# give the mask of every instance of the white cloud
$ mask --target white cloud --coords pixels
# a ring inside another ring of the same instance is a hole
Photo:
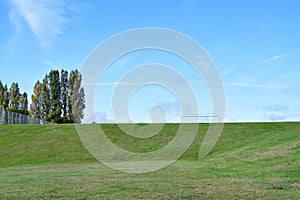
[[[118,70],[124,67],[128,64],[129,59],[127,58],[122,58],[124,59],[119,59],[112,64],[114,70]]]
[[[68,13],[67,6],[63,0],[11,0],[11,5],[12,5],[10,13],[9,12],[10,19],[15,25],[17,17],[16,18],[15,12],[18,12],[19,16],[21,16],[27,23],[43,47],[46,47],[49,41],[50,40],[59,38],[59,37],[64,34],[65,26],[70,20],[67,18]]]
[[[276,112],[287,113],[289,111],[289,107],[287,105],[281,104],[272,104],[274,105],[270,105],[262,106],[261,108],[262,110],[270,112]]]
[[[283,104],[274,104],[272,105],[268,105],[260,107],[260,108],[264,113],[265,118],[269,121],[283,121],[290,120],[292,121],[297,120],[297,115],[290,113],[290,110],[288,106]]]
[[[283,54],[277,54],[279,55],[274,55],[262,60],[262,62],[268,62],[278,60],[283,58],[286,56]]]
[[[90,82],[84,82],[83,85],[86,86],[118,86],[116,85],[130,86],[140,85],[143,83],[135,82],[94,82],[96,83]]]
[[[17,10],[14,8],[12,8],[9,12],[9,18],[10,20],[15,26],[18,31],[21,29],[21,23],[20,16],[18,14]]]
[[[279,88],[282,86],[272,83],[263,83],[265,84],[255,83],[239,82],[224,82],[224,86],[227,87],[236,87],[253,88]]]
[[[267,23],[269,24],[264,24],[260,25],[260,28],[270,28],[281,25],[278,23]]]
[[[113,123],[114,121],[112,119],[108,118],[107,114],[103,112],[98,112],[94,113],[96,114],[96,121],[102,123]]]
[[[234,71],[234,68],[230,68],[223,71],[223,73],[224,75],[229,74],[233,71]]]

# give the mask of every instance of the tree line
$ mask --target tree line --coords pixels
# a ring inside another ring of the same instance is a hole
[[[44,78],[41,80],[36,81],[31,98],[31,104],[28,106],[28,96],[26,92],[20,94],[20,91],[18,83],[13,83],[8,90],[6,83],[4,86],[0,80],[0,109],[4,109],[10,111],[32,116],[33,117],[56,123],[80,123],[84,116],[83,112],[85,108],[85,96],[83,87],[81,86],[82,76],[78,70],[72,70],[70,73],[65,70],[57,71],[59,70],[51,70],[49,74],[46,74]]]

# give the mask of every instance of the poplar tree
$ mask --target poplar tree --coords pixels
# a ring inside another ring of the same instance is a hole
[[[43,80],[41,87],[41,105],[40,103],[41,117],[42,119],[48,121],[50,120],[49,114],[50,108],[50,96],[49,83],[49,79],[47,73],[45,77]]]
[[[20,99],[21,93],[20,95],[18,83],[12,83],[12,84],[9,90],[8,97],[9,102],[9,106],[8,110],[15,112],[18,112],[19,108]]]
[[[4,109],[6,109],[7,111],[9,104],[9,94],[7,84],[5,84],[4,88],[4,92],[3,103]]]
[[[1,81],[0,82],[0,109],[7,109],[9,104],[9,101],[8,90],[6,83],[4,87]]]
[[[81,123],[81,119],[83,119],[85,106],[85,96],[83,87],[81,85],[82,77],[78,70],[72,71],[69,73],[65,70],[61,70],[61,73],[57,70],[51,70],[49,74],[46,75],[42,82],[37,81],[35,85],[33,90],[33,94],[31,97],[32,102],[30,106],[30,112],[31,116],[45,120],[57,123]]]
[[[41,113],[41,97],[42,85],[39,80],[35,83],[33,91],[33,93],[31,97],[32,102],[30,108],[30,115],[35,118],[42,118]]]
[[[4,98],[5,92],[5,88],[0,80],[0,109],[3,109],[4,105]]]
[[[68,71],[62,70],[61,73],[61,96],[62,112],[62,123],[64,123],[68,122],[68,108],[67,104],[68,94]]]
[[[52,122],[60,122],[61,118],[62,108],[62,104],[60,99],[61,97],[61,88],[59,72],[58,70],[52,70],[49,74],[49,89],[50,93],[49,118]]]
[[[67,109],[68,107],[67,114],[67,120],[69,123],[73,123],[74,121],[73,114],[72,109],[73,111],[73,100],[72,95],[73,97],[73,91],[75,76],[75,72],[73,71],[71,71],[68,79],[68,83],[67,100]]]
[[[26,92],[25,92],[21,95],[20,99],[18,112],[22,114],[27,115],[29,114],[28,109],[28,96]]]
[[[69,121],[72,123],[81,123],[81,119],[83,118],[84,114],[83,112],[85,108],[85,99],[84,90],[81,86],[82,79],[82,75],[77,70],[70,72],[70,75],[68,83],[69,85],[69,97],[68,101],[69,115]]]

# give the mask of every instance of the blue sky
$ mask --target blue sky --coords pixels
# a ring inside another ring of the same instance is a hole
[[[178,31],[194,39],[206,50],[216,65],[223,79],[226,96],[226,121],[300,121],[300,39],[300,16],[299,12],[300,2],[296,0],[251,0],[240,1],[202,0],[130,1],[112,0],[108,1],[44,0],[1,0],[0,5],[0,61],[1,71],[0,80],[9,85],[15,81],[19,83],[21,92],[25,91],[31,94],[34,83],[41,78],[52,69],[79,69],[87,56],[97,45],[112,36],[121,32],[135,28],[150,27],[159,27],[171,29]],[[166,89],[158,86],[144,87],[141,91],[137,91],[130,101],[129,106],[131,121],[149,121],[149,110],[153,104],[160,104],[165,108],[167,121],[176,121],[180,115],[180,108],[175,96]],[[129,67],[151,62],[164,63],[171,65],[189,79],[189,73],[193,75],[193,71],[186,70],[184,61],[166,53],[147,50],[135,53],[119,58],[103,78],[104,83],[115,82]],[[113,83],[97,88],[95,110],[99,122],[112,121],[113,117],[110,106]],[[199,102],[200,114],[211,113],[211,108],[208,92],[203,85],[193,84]]]

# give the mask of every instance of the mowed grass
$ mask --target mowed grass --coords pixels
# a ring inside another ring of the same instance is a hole
[[[96,161],[83,146],[77,133],[74,125],[0,125],[0,198],[7,199],[300,199],[300,123],[236,123],[232,124],[225,124],[222,135],[211,153],[203,159],[198,159],[198,152],[209,124],[200,124],[196,138],[191,146],[178,161],[164,169],[146,174],[130,174],[117,171],[109,168]],[[148,139],[137,139],[124,134],[117,125],[106,124],[101,126],[110,140],[119,146],[130,151],[142,153],[159,149],[168,143],[175,135],[179,124],[166,124],[160,134]]]

